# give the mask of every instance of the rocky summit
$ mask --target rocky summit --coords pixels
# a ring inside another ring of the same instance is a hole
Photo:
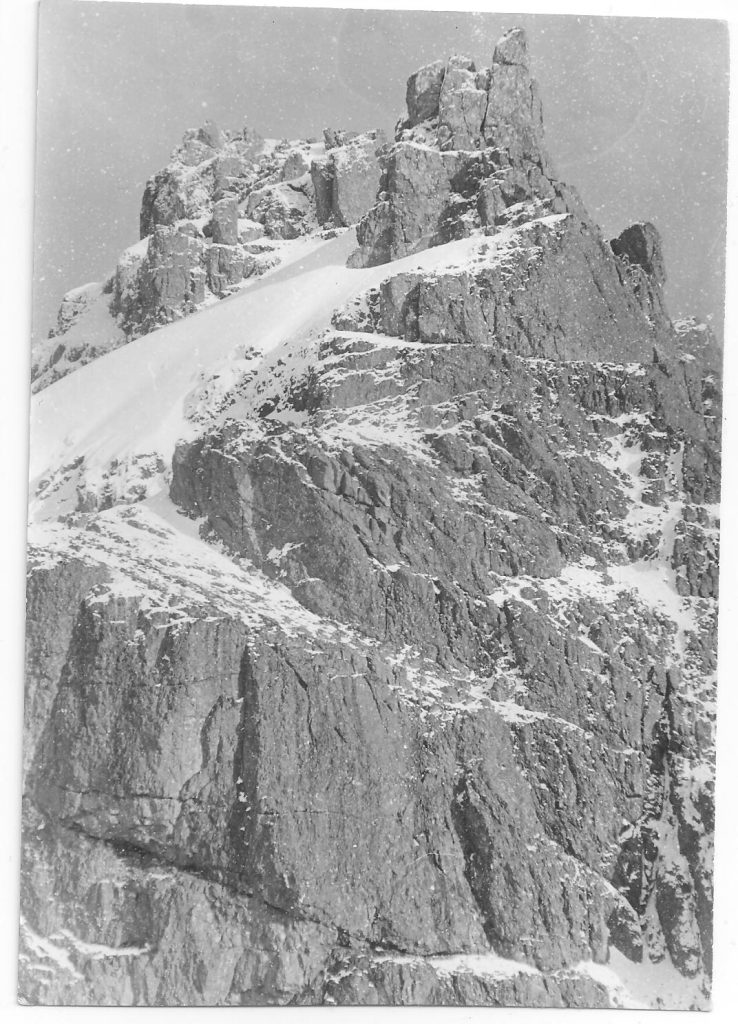
[[[32,359],[32,391],[37,391],[102,354],[228,296],[281,262],[285,252],[284,241],[356,223],[374,202],[379,178],[378,154],[385,141],[377,129],[362,133],[325,129],[324,141],[264,139],[249,126],[238,132],[222,131],[210,120],[202,128],[185,132],[181,145],[173,150],[169,164],[148,180],[140,209],[140,240],[122,253],[115,269],[104,282],[87,284],[68,293],[62,301],[57,320],[47,339],[34,347]]]
[[[524,33],[514,29],[495,45],[487,68],[456,54],[411,74],[395,137],[326,129],[323,142],[276,142],[207,125],[187,133],[169,165],[146,184],[138,241],[107,280],[66,295],[53,336],[36,355],[32,423],[20,992],[24,1002],[61,1005],[445,1005],[708,1008],[711,976],[714,756],[720,469],[720,353],[706,325],[669,319],[662,292],[666,272],[657,228],[638,222],[608,241],[550,163]]]

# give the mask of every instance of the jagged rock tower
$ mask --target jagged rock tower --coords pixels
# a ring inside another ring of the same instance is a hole
[[[289,169],[311,183],[327,247],[354,269],[326,273],[332,301],[269,351],[247,333],[257,306],[247,288],[227,307],[253,351],[236,350],[172,399],[187,437],[175,446],[138,440],[129,417],[115,460],[80,442],[32,485],[40,525],[31,533],[21,989],[30,1002],[139,1004],[368,1003],[554,1006],[707,1005],[710,980],[714,709],[720,432],[718,359],[708,331],[692,322],[670,323],[662,300],[663,263],[656,229],[641,223],[606,242],[571,189],[556,179],[543,146],[541,110],[522,31],[500,40],[487,70],[458,55],[414,73],[394,143],[331,136],[321,154],[292,155]],[[268,219],[285,186],[208,197],[209,251],[238,247],[239,207]],[[147,189],[142,226],[157,253],[174,238],[185,252],[207,245],[183,226],[170,177]],[[182,322],[115,354],[131,374],[141,359],[139,413],[157,351],[190,352]],[[230,322],[207,334],[216,307],[192,319],[199,359]],[[274,277],[273,303],[295,309],[294,279]],[[231,144],[211,135],[185,141],[197,167],[206,148]],[[41,437],[46,394],[60,406],[69,377],[36,396]],[[105,359],[77,371],[101,381]],[[150,393],[170,416],[164,384]],[[358,218],[356,240],[340,226]],[[316,263],[309,294],[324,280]],[[380,186],[366,190],[367,165]]]

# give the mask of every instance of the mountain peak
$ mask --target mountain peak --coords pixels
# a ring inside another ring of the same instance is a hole
[[[395,143],[384,156],[384,173],[376,203],[357,227],[360,249],[354,259],[355,265],[374,265],[483,229],[486,233],[548,213],[571,213],[582,220],[588,217],[575,191],[556,178],[543,142],[543,119],[538,87],[529,70],[526,35],[522,29],[513,28],[496,43],[490,67],[478,68],[470,57],[458,54],[426,65],[409,76],[406,93],[407,117],[396,124]]]
[[[145,237],[125,252],[108,283],[77,288],[64,301],[44,380],[67,373],[32,399],[22,926],[19,989],[25,1003],[196,1005],[468,1005],[705,1007],[709,997],[721,394],[708,327],[689,320],[671,326],[662,303],[663,259],[654,225],[639,222],[608,244],[573,192],[549,168],[523,34],[515,29],[502,38],[487,69],[461,54],[422,67],[408,81],[408,117],[388,147],[379,133],[326,128],[324,140],[259,140],[207,124],[188,133],[169,165],[148,182],[141,219]],[[346,265],[358,238],[360,265]]]
[[[501,37],[495,46],[491,67],[478,69],[472,59],[464,55],[453,55],[445,60],[436,60],[417,70],[408,79],[406,93],[407,118],[397,124],[396,141],[415,141],[445,150],[474,150],[491,146],[511,150],[514,158],[520,153],[535,159],[543,156],[541,143],[542,117],[536,82],[530,78],[526,34],[521,28],[514,28]]]

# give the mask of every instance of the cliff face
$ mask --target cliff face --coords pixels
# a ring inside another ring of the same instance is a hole
[[[246,230],[302,246],[292,233],[318,232],[286,189],[314,195],[317,220],[333,226],[298,272],[286,264],[227,303],[97,360],[35,398],[28,620],[21,993],[30,1002],[98,1004],[389,1004],[703,1007],[709,1003],[720,422],[719,360],[708,331],[692,322],[670,323],[660,294],[665,272],[656,230],[638,223],[607,243],[571,189],[556,179],[544,150],[540,106],[521,32],[501,39],[486,70],[459,56],[413,74],[395,141],[327,132],[325,154],[292,148],[275,181],[255,183],[233,163],[254,140],[232,140],[210,127],[186,136],[178,164],[212,176],[206,241],[179,165],[149,182],[141,218],[148,253],[122,289],[132,310],[150,309],[168,288],[198,305],[196,265],[228,282]],[[91,427],[67,409],[82,394]],[[168,270],[156,287],[152,259]],[[363,213],[356,234],[340,230]]]

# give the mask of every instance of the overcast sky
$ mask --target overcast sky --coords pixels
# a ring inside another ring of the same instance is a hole
[[[718,21],[513,15],[98,3],[75,0],[40,0],[34,330],[45,336],[65,290],[110,274],[121,251],[137,240],[140,199],[147,177],[164,165],[183,132],[208,118],[236,130],[246,123],[268,137],[318,137],[324,126],[390,129],[404,110],[405,80],[422,63],[460,51],[487,65],[497,37],[508,28],[520,24],[528,31],[533,69],[542,89],[547,145],[559,175],[578,189],[587,207],[609,237],[636,220],[652,220],[663,236],[668,276],[667,301],[673,317],[691,314],[722,321],[726,175],[728,41],[726,25]]]

